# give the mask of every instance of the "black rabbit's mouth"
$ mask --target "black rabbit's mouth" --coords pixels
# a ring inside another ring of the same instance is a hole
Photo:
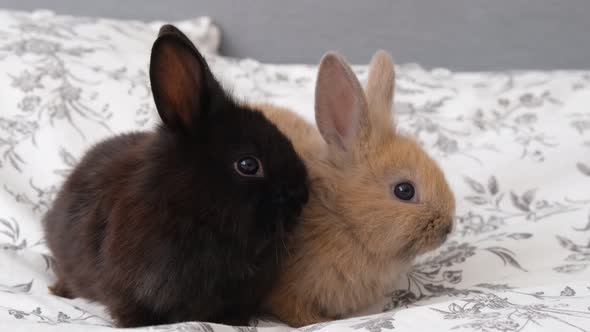
[[[257,218],[259,226],[270,235],[275,236],[291,232],[298,223],[303,209],[303,203],[292,201],[281,203],[270,201],[265,204],[261,204],[259,208],[264,213]]]
[[[284,231],[291,232],[296,225],[302,213],[303,205],[302,203],[293,202],[282,206],[278,208],[279,212],[280,218]]]

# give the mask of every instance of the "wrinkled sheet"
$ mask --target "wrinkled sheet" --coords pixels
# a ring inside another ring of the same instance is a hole
[[[397,282],[397,286],[371,307],[347,319],[305,327],[301,331],[564,331],[590,331],[590,72],[524,72],[456,73],[441,69],[427,71],[413,64],[397,67],[396,117],[400,130],[415,136],[442,166],[457,197],[456,228],[447,242],[438,250],[419,259],[412,270]],[[72,39],[86,37],[71,33],[67,26],[55,27],[54,33],[35,32],[33,20],[19,37],[4,25],[0,27],[0,331],[113,331],[112,323],[101,305],[80,299],[69,300],[48,294],[47,286],[53,282],[52,260],[43,241],[40,220],[53,199],[62,181],[88,146],[113,134],[131,130],[148,130],[157,122],[146,75],[148,57],[149,41],[132,51],[110,38],[72,43]],[[251,102],[268,101],[292,108],[312,122],[316,66],[267,65],[251,60],[238,60],[209,55],[212,68],[238,97]],[[292,329],[276,322],[262,320],[247,328],[194,323],[144,328],[140,331],[288,331]],[[366,79],[366,66],[354,66],[361,80]],[[104,49],[85,47],[86,43],[104,43]]]

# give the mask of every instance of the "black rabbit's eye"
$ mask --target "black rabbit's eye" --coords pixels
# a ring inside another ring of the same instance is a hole
[[[413,199],[415,195],[415,190],[413,185],[407,182],[401,182],[403,183],[396,184],[393,189],[393,192],[395,196],[401,200],[408,201]]]
[[[240,159],[235,162],[234,165],[235,170],[242,176],[255,177],[262,177],[263,175],[261,162],[257,158],[252,156],[248,156]]]

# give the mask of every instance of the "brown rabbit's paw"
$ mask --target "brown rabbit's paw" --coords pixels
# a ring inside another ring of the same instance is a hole
[[[71,291],[63,280],[59,280],[52,286],[48,286],[49,291],[53,294],[61,297],[70,299],[74,298]]]
[[[309,310],[300,310],[294,315],[286,315],[280,318],[282,319],[280,320],[292,327],[300,328],[301,327],[322,323],[330,321],[330,319],[326,317],[321,315],[320,313]]]
[[[286,323],[290,326],[298,328],[311,325],[323,323],[331,321],[330,320],[330,319],[311,313],[307,313],[309,314],[301,315],[298,317],[294,317],[288,320]]]

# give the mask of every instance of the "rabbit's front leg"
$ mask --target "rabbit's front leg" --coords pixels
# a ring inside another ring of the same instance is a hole
[[[315,306],[308,303],[295,294],[284,294],[287,296],[273,296],[268,305],[273,307],[272,311],[275,316],[284,323],[292,327],[301,327],[315,324],[329,321],[330,319],[322,315],[319,309]]]

